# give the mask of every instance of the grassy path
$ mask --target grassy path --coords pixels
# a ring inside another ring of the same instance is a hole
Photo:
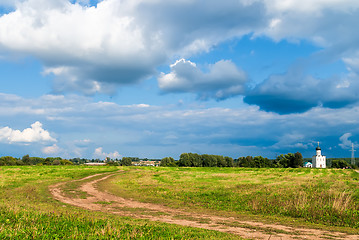
[[[203,229],[189,227],[161,222],[118,215],[104,211],[92,211],[56,200],[49,190],[49,186],[59,183],[60,194],[64,194],[70,199],[85,199],[91,195],[80,190],[80,186],[87,182],[101,178],[115,172],[122,168],[106,166],[0,166],[0,239],[8,240],[17,239],[66,239],[89,240],[128,239],[150,240],[167,239],[214,239],[222,239],[233,240],[242,239],[237,235]],[[105,202],[96,204],[105,205]],[[99,181],[103,184],[107,181]]]
[[[103,173],[94,175],[78,180],[52,185],[49,189],[54,198],[62,202],[90,210],[104,212],[148,220],[194,227],[223,232],[236,234],[244,238],[255,239],[269,239],[273,240],[280,239],[284,240],[289,239],[359,239],[359,235],[351,235],[343,233],[314,229],[300,228],[281,225],[249,221],[244,221],[240,219],[232,217],[227,218],[206,214],[190,213],[187,211],[179,209],[173,209],[159,204],[145,203],[125,198],[103,191],[98,190],[97,184],[119,173]]]

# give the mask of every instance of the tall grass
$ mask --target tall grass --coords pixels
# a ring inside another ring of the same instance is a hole
[[[290,217],[314,223],[318,223],[326,225],[345,226],[359,229],[359,174],[353,170],[319,169],[258,169],[239,168],[232,169],[208,168],[129,168],[124,173],[112,180],[103,183],[102,187],[108,189],[116,194],[149,202],[156,202],[175,207],[186,207],[190,209],[220,211],[229,214],[251,214]]]
[[[74,166],[30,166],[12,167],[0,167],[0,239],[241,239],[237,236],[219,232],[180,226],[143,220],[137,220],[127,217],[118,216],[107,213],[93,212],[59,202],[53,199],[48,190],[48,186],[55,183],[69,180],[78,179],[98,173],[113,172],[119,169],[116,167],[106,167],[102,166],[98,167]]]

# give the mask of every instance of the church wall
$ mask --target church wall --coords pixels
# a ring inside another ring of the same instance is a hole
[[[312,159],[312,163],[314,168],[326,168],[326,156],[313,156]]]

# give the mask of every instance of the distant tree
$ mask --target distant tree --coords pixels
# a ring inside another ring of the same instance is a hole
[[[202,154],[202,155],[195,153],[182,153],[178,162],[177,163],[178,166],[183,167],[232,167],[234,166],[234,162],[232,158],[228,157],[224,157],[220,155],[216,155]]]
[[[291,162],[291,167],[296,168],[302,167],[303,165],[303,158],[301,153],[300,152],[296,152],[294,155],[294,157]]]
[[[19,159],[16,160],[16,165],[22,166],[25,165],[23,161]]]
[[[333,160],[332,163],[331,167],[334,168],[345,168],[349,166],[349,164],[344,160],[342,159],[338,159],[340,160]]]
[[[217,159],[217,166],[220,167],[227,167],[227,163],[224,157],[222,156],[218,156],[218,155],[214,157]]]
[[[224,158],[226,162],[227,167],[233,167],[234,165],[234,163],[233,158],[229,157],[225,156],[227,157],[224,157]]]
[[[51,165],[52,163],[52,159],[49,157],[45,159],[43,163],[43,165]]]
[[[268,158],[264,158],[261,156],[257,156],[253,158],[254,166],[254,167],[259,168],[265,168],[272,167],[272,163],[271,162]]]
[[[112,161],[112,160],[108,162],[107,161],[106,165],[111,166],[119,166],[120,165],[118,161]]]
[[[63,165],[73,165],[73,162],[70,161],[65,159],[61,159],[63,160],[60,160],[60,164]],[[59,159],[55,159],[54,161],[58,160]]]
[[[290,166],[291,162],[291,158],[294,158],[294,155],[291,153],[289,153],[285,155],[282,154],[278,156],[276,160],[277,162],[278,167],[285,168],[291,167]]]
[[[54,160],[52,163],[52,165],[60,165],[61,164],[60,160]]]
[[[200,156],[202,156],[202,163],[203,167],[213,167],[217,166],[217,157],[213,155],[204,154]]]
[[[189,158],[190,163],[191,161],[191,166],[194,167],[202,167],[203,163],[202,164],[202,159],[201,155],[200,155],[196,153],[190,153],[188,154]]]
[[[26,165],[31,165],[31,160],[28,154],[26,156],[25,154],[22,158],[23,163]]]
[[[276,162],[278,167],[287,168],[292,167],[290,168],[295,168],[302,167],[303,165],[303,158],[301,153],[298,152],[294,154],[293,153],[289,153],[284,155],[282,153],[281,155],[277,157]]]
[[[4,156],[0,158],[0,165],[7,166],[12,166],[17,165],[16,163],[17,159],[13,157],[9,156]]]
[[[176,165],[175,160],[171,157],[166,157],[162,159],[161,158],[160,166],[169,167],[175,167]]]
[[[121,161],[121,166],[132,166],[132,158],[130,157],[123,157]]]
[[[178,162],[178,165],[181,166],[186,167],[190,167],[192,164],[191,160],[189,156],[189,153],[182,153],[180,156],[180,158]]]
[[[45,159],[38,157],[30,157],[30,164],[32,165],[36,165],[40,164],[42,165]]]
[[[255,167],[255,164],[252,156],[248,156],[246,157],[242,157],[238,158],[238,166],[241,167],[247,167],[251,168]]]

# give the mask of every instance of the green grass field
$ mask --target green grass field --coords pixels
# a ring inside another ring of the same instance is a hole
[[[307,224],[318,227],[330,227],[335,226],[358,234],[359,224],[359,173],[353,170],[323,169],[278,169],[220,168],[136,168],[132,167],[113,178],[101,183],[102,187],[116,194],[146,202],[158,203],[177,208],[186,208],[190,211],[203,212],[215,212],[220,215],[229,216],[241,215],[243,217],[267,218],[271,221],[275,220],[286,224],[295,222],[299,224]]]
[[[48,186],[56,183],[78,179],[95,174],[124,170],[99,183],[99,188],[127,198],[184,209],[189,212],[213,214],[221,216],[236,216],[242,219],[282,223],[283,224],[326,229],[359,234],[359,174],[353,170],[323,169],[260,169],[238,168],[178,168],[144,167],[117,167],[99,166],[95,167],[79,166],[23,166],[19,167],[0,167],[0,239],[241,239],[237,236],[219,232],[117,216],[109,213],[89,211],[54,200],[48,190]],[[69,196],[85,198],[82,191],[75,191],[80,182],[69,182],[63,188]]]
[[[0,167],[0,239],[241,239],[236,236],[219,232],[180,226],[143,220],[138,220],[127,217],[123,217],[100,212],[89,211],[62,203],[53,199],[48,190],[48,186],[54,183],[78,179],[98,173],[113,172],[118,170],[118,167],[111,167],[101,166],[97,167],[75,166],[18,166],[16,167]]]

